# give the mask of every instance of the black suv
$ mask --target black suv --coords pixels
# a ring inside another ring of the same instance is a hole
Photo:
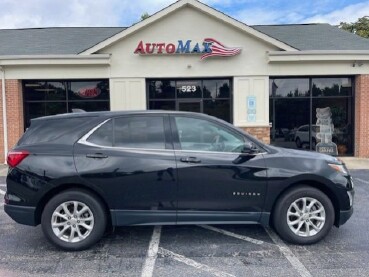
[[[353,183],[345,165],[336,158],[312,152],[284,149],[266,145],[224,121],[203,114],[159,111],[82,113],[51,116],[32,120],[31,125],[8,156],[7,192],[5,196],[5,212],[18,223],[35,226],[41,223],[44,234],[52,243],[66,250],[80,250],[89,247],[98,241],[109,226],[173,224],[221,224],[260,223],[266,226],[271,225],[284,240],[299,244],[309,244],[317,242],[327,234],[333,225],[338,227],[347,221],[353,212]]]

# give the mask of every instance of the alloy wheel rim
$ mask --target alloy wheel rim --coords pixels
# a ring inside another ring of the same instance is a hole
[[[287,211],[287,223],[291,231],[295,234],[302,237],[309,237],[313,236],[317,234],[321,231],[325,224],[326,219],[326,215],[324,207],[321,202],[314,198],[308,197],[304,197],[296,200],[290,205]]]
[[[92,212],[90,208],[85,204],[81,202],[77,201],[69,201],[61,204],[55,209],[52,215],[51,220],[51,226],[54,233],[60,240],[71,243],[76,243],[85,240],[91,233],[93,229],[94,225],[94,217]]]

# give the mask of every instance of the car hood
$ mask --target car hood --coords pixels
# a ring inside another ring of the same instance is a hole
[[[286,156],[292,156],[298,158],[314,159],[323,160],[329,162],[329,163],[342,164],[340,160],[335,157],[329,155],[323,154],[313,151],[298,150],[285,148],[272,146],[268,146],[274,151],[278,151],[281,155]]]

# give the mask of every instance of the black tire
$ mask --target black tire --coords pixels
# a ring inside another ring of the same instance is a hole
[[[295,142],[297,147],[298,148],[302,148],[302,144],[300,138],[296,138]]]
[[[273,212],[272,222],[274,227],[276,231],[282,239],[288,242],[295,244],[299,244],[304,245],[313,244],[321,240],[328,234],[332,227],[334,223],[335,217],[335,213],[333,205],[331,201],[326,194],[319,190],[315,188],[307,186],[299,186],[289,190],[285,193],[278,199]],[[321,203],[324,208],[325,212],[325,222],[321,230],[314,235],[306,237],[303,237],[294,233],[288,225],[287,220],[287,213],[289,208],[293,202],[303,197],[307,197],[312,198],[317,200]]]
[[[62,192],[53,197],[46,205],[42,213],[41,222],[43,233],[49,241],[61,249],[69,251],[78,251],[86,249],[90,247],[100,240],[104,233],[107,225],[107,218],[104,206],[99,199],[89,192],[81,189],[71,189]],[[87,206],[93,214],[94,222],[92,229],[87,237],[80,241],[76,242],[67,242],[57,237],[53,230],[51,222],[53,213],[61,204],[70,201],[77,201]]]

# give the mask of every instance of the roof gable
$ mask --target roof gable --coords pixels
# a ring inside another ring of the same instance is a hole
[[[230,17],[198,1],[194,0],[180,0],[153,15],[146,19],[135,24],[128,28],[105,40],[99,43],[94,46],[89,48],[79,54],[85,55],[92,54],[97,52],[132,34],[160,19],[174,12],[179,9],[189,6],[211,16],[215,17],[219,20],[232,26],[258,39],[277,47],[277,48],[288,51],[296,51],[297,49],[277,39],[263,33],[255,29],[250,27],[245,24]]]

